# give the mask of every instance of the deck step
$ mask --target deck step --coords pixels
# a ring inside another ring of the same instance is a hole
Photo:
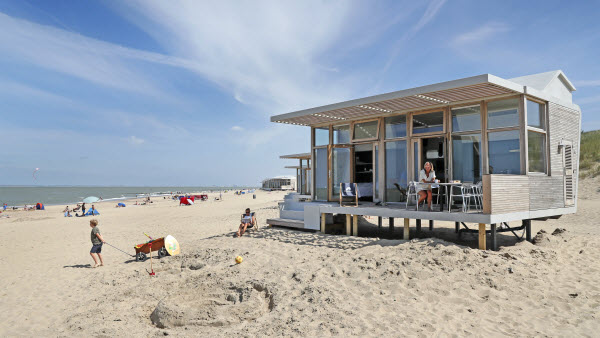
[[[270,225],[289,227],[298,228],[304,228],[304,222],[300,220],[281,218],[271,218],[273,219],[268,219],[267,218],[266,223]]]

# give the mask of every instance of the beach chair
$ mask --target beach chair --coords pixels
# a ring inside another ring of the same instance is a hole
[[[340,183],[340,201],[340,206],[343,206],[343,198],[346,197],[353,197],[355,201],[355,205],[357,208],[358,204],[358,200],[360,192],[359,191],[356,183]]]
[[[251,212],[250,216],[251,220],[253,217],[256,221],[254,224],[250,223],[247,228],[248,229],[250,229],[254,231],[257,231],[259,227],[258,224],[258,220],[256,219],[255,212]],[[243,224],[244,220],[244,218],[247,216],[245,215],[247,214],[243,213],[240,220]]]

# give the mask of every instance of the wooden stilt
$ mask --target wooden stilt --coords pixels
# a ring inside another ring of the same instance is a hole
[[[389,219],[389,230],[392,231],[394,230],[394,219],[395,218],[391,217]]]
[[[383,217],[379,216],[378,219],[378,227],[381,228],[382,226]]]
[[[351,216],[350,214],[346,214],[346,225],[345,223],[346,229],[346,235],[351,236],[352,231],[351,226],[352,226],[351,221]]]
[[[482,223],[479,223],[479,249],[482,250],[486,250],[486,224]]]
[[[416,222],[416,232],[419,233],[421,232],[421,219],[417,219]]]
[[[532,241],[531,234],[531,220],[523,220],[523,225],[525,226],[526,234],[526,240],[530,242]]]
[[[404,226],[403,239],[408,240],[409,240],[410,225],[410,221],[408,218],[404,218]]]
[[[358,215],[353,215],[353,236],[358,236]]]
[[[459,232],[460,224],[459,222],[455,222],[455,233],[458,233]]]
[[[429,230],[432,231],[433,231],[434,222],[433,220],[429,220]]]
[[[491,224],[491,249],[494,251],[498,250],[497,249],[496,228],[496,224]]]
[[[325,213],[321,213],[321,229],[320,229],[322,233],[325,233],[326,218],[326,214]]]

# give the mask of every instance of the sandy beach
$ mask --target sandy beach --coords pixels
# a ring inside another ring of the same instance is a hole
[[[1,218],[0,273],[3,277],[0,311],[3,315],[2,336],[240,336],[466,336],[596,336],[600,326],[600,227],[600,194],[597,180],[583,180],[578,214],[544,222],[533,221],[534,243],[520,242],[510,233],[499,235],[500,251],[477,251],[475,235],[464,235],[462,241],[456,241],[453,223],[435,223],[434,239],[425,226],[421,235],[409,241],[400,240],[402,229],[377,228],[375,219],[364,219],[358,232],[370,237],[352,237],[266,227],[265,219],[278,216],[277,204],[286,193],[258,191],[256,200],[250,195],[236,196],[229,192],[220,203],[211,196],[208,201],[185,207],[175,201],[156,198],[151,205],[116,208],[113,202],[96,203],[100,230],[107,242],[133,255],[133,245],[147,241],[144,232],[154,237],[171,235],[177,238],[182,248],[182,255],[153,260],[156,277],[149,277],[150,261],[135,262],[133,258],[106,245],[102,248],[106,266],[92,269],[89,218],[63,218],[62,206],[47,207],[45,211],[8,211],[9,218]],[[233,238],[241,214],[247,206],[256,212],[261,229],[239,239]],[[243,256],[243,263],[235,264],[234,257]]]

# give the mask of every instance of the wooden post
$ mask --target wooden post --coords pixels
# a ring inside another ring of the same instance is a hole
[[[455,233],[458,233],[459,232],[460,224],[459,222],[455,222]]]
[[[433,220],[429,220],[429,230],[432,231],[433,231],[434,222]]]
[[[421,232],[421,219],[417,219],[416,222],[416,232],[419,233]]]
[[[358,215],[353,215],[353,236],[358,236]]]
[[[378,227],[380,228],[382,227],[382,223],[383,217],[379,216],[378,219]]]
[[[532,241],[531,234],[531,220],[523,220],[523,225],[525,226],[526,234],[526,240],[530,242]]]
[[[498,250],[497,249],[496,232],[496,224],[491,224],[491,249],[494,251]]]
[[[486,224],[482,223],[479,223],[479,249],[482,250],[486,250]]]
[[[394,219],[395,218],[391,217],[389,219],[389,230],[392,231],[394,230]]]
[[[351,236],[351,216],[350,214],[346,214],[346,234],[347,236]]]
[[[411,221],[407,218],[404,218],[404,226],[403,239],[408,240],[409,240],[410,222]]]
[[[326,214],[325,213],[321,213],[321,232],[324,233],[325,233],[326,218]]]

